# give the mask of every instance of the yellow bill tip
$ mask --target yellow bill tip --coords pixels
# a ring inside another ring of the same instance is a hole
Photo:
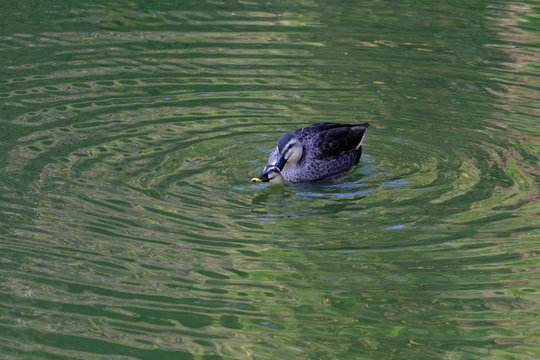
[[[262,179],[258,177],[255,177],[251,179],[251,182],[263,182],[263,181]]]

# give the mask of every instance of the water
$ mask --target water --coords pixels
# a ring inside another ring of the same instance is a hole
[[[536,2],[467,2],[229,1],[155,2],[114,0],[83,3],[42,1],[5,2],[0,7],[0,359],[540,359],[540,295],[539,246],[538,10]],[[371,122],[361,163],[336,182],[281,186],[250,184],[249,179],[259,173],[280,134],[318,121]]]

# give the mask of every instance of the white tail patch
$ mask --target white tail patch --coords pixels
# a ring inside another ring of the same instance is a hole
[[[357,150],[362,146],[365,144],[363,142],[367,133],[367,129],[369,128],[366,127],[361,139],[360,140],[360,141],[356,147],[355,146],[355,150]]]

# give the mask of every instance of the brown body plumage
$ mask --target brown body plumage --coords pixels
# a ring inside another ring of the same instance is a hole
[[[316,181],[343,172],[359,162],[362,151],[362,143],[369,125],[367,122],[360,124],[320,123],[311,125],[282,135],[269,157],[268,162],[260,177],[252,179],[252,181],[269,181],[275,183],[287,183]]]

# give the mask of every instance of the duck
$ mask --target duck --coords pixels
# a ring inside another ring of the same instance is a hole
[[[358,164],[362,153],[363,142],[369,126],[368,122],[353,124],[325,122],[318,123],[283,134],[279,139],[276,146],[271,152],[267,163],[259,177],[252,178],[251,182],[268,182],[272,184],[279,184],[318,181],[341,173]]]

